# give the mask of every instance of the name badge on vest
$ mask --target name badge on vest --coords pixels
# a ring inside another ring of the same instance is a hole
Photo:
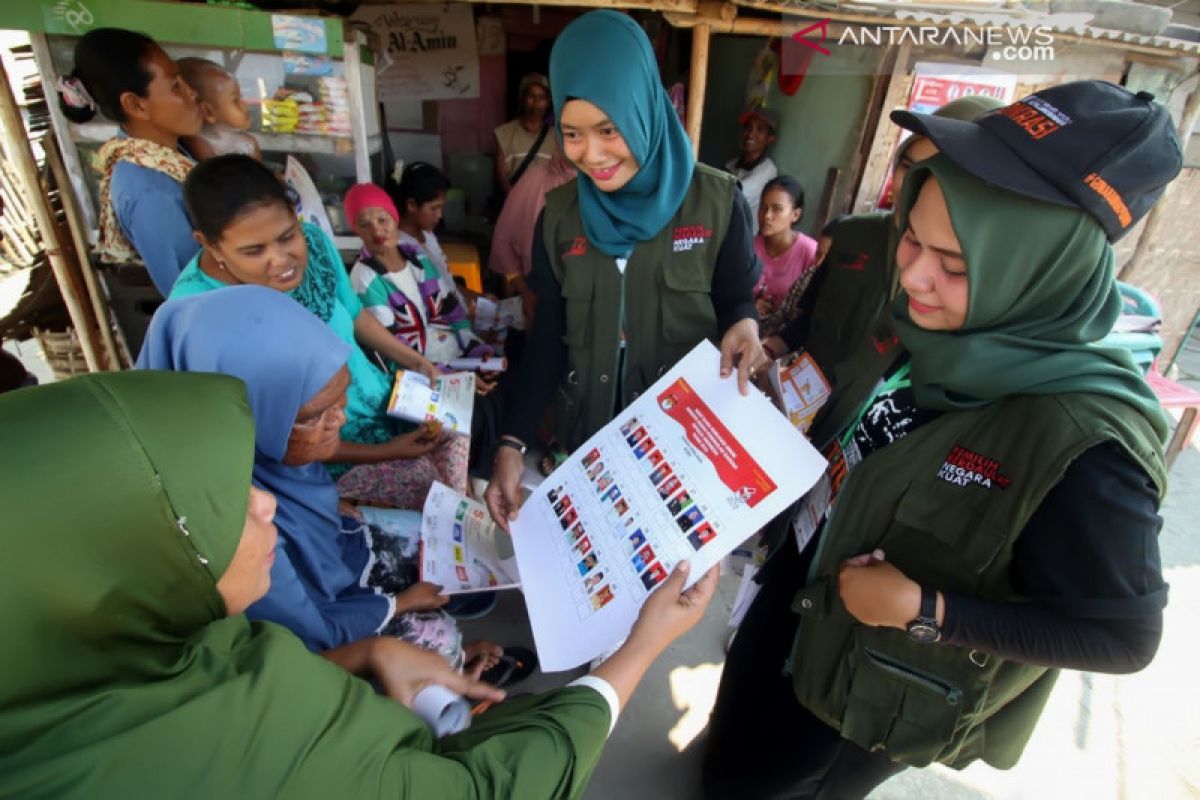
[[[802,553],[827,515],[832,502],[832,483],[827,470],[814,486],[805,495],[801,501],[799,511],[793,519],[792,527],[798,551]]]

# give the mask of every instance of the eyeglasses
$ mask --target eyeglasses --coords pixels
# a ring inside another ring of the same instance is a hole
[[[315,417],[309,418],[309,421],[296,421],[292,427],[293,432],[309,433],[334,428],[340,428],[345,421],[344,403],[339,403],[328,407]]]

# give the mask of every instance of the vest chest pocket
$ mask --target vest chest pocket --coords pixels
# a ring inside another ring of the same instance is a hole
[[[594,280],[588,270],[580,268],[563,270],[562,294],[565,306],[564,340],[571,352],[572,359],[576,356],[576,352],[585,348],[591,332],[593,312]]]
[[[1004,505],[990,495],[971,495],[977,493],[1002,491],[997,487],[990,490],[975,486],[957,486],[947,482],[944,486],[919,484],[910,489],[901,500],[895,512],[895,522],[907,529],[915,530],[928,537],[905,534],[902,541],[880,545],[887,551],[907,551],[916,562],[945,574],[923,573],[917,577],[944,588],[956,588],[969,591],[974,589],[978,580],[1011,546],[1003,518]],[[921,548],[935,548],[937,552],[927,551],[922,553]]]
[[[669,343],[692,346],[702,338],[715,337],[717,333],[716,316],[711,297],[711,268],[700,261],[699,257],[686,254],[670,254],[664,259],[662,267],[662,286],[659,293],[659,299],[663,338]]]

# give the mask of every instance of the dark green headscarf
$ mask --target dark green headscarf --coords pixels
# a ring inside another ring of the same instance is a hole
[[[927,331],[915,325],[909,316],[907,295],[902,292],[892,303],[891,320],[896,333],[912,357],[911,377],[919,405],[942,410],[972,408],[1011,395],[1082,393],[1117,398],[1149,421],[1162,444],[1168,433],[1166,416],[1127,350],[1095,344],[1111,331],[1123,303],[1114,279],[1114,254],[1100,225],[1083,211],[1033,200],[989,186],[939,155],[915,165],[906,179],[899,208],[901,231],[925,181],[932,176],[941,186],[967,266],[969,304],[964,327],[954,332]]]
[[[212,797],[417,798],[578,796],[597,760],[608,725],[608,710],[599,695],[583,687],[503,704],[462,735],[435,742],[428,728],[400,704],[376,695],[369,685],[308,650],[281,627],[228,616],[215,584],[233,556],[243,528],[253,461],[254,433],[244,388],[235,378],[204,374],[137,372],[90,376],[0,395],[0,506],[3,510],[0,569],[0,797],[159,798]]]

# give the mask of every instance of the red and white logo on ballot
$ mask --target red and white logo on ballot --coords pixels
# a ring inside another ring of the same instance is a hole
[[[689,442],[712,463],[722,483],[749,507],[755,507],[778,487],[684,379],[679,378],[657,396],[658,405],[665,413],[682,426]]]
[[[712,229],[701,225],[692,225],[688,226],[679,226],[674,229],[673,236],[673,252],[677,253],[691,251],[694,247],[704,245],[712,236]]]
[[[938,478],[958,486],[977,485],[987,489],[998,487],[1004,490],[1011,482],[1011,478],[1000,473],[1000,461],[972,451],[958,445],[951,448],[938,472]]]

